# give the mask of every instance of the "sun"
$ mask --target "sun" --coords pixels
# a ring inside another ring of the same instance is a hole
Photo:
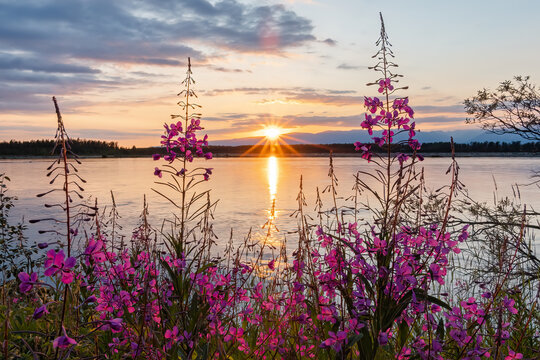
[[[269,140],[277,140],[280,136],[282,132],[282,129],[278,127],[272,126],[264,128],[263,133],[264,131],[264,136]]]

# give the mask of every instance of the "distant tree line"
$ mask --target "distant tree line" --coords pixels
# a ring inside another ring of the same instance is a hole
[[[19,141],[12,140],[8,142],[0,142],[0,155],[7,156],[51,156],[55,144],[55,140],[41,140]],[[71,139],[71,147],[73,152],[79,155],[114,155],[119,153],[123,149],[119,147],[117,142],[110,142],[94,140],[78,139]]]
[[[311,144],[295,144],[286,146],[280,145],[262,145],[224,146],[212,145],[207,148],[216,156],[236,156],[244,154],[257,155],[272,153],[285,155],[304,154],[325,154],[331,151],[336,154],[350,154],[355,153],[354,146],[350,144],[327,144],[323,145]],[[120,157],[125,156],[149,156],[155,153],[164,153],[163,149],[154,147],[146,147],[138,148],[134,146],[130,148],[118,146],[118,142],[81,139],[71,139],[72,152],[82,156]],[[455,152],[460,153],[492,153],[496,152],[507,153],[540,153],[540,141],[523,143],[516,141],[514,142],[474,142],[466,144],[455,144]],[[8,142],[0,142],[0,156],[51,156],[54,145],[54,140],[44,140],[16,141],[12,140]],[[421,153],[447,153],[452,150],[449,142],[422,143]],[[405,145],[393,145],[392,152],[410,152],[409,148]],[[374,152],[385,152],[386,148],[373,147]]]
[[[271,153],[288,155],[301,154],[322,154],[332,152],[336,154],[344,154],[355,153],[354,145],[350,144],[293,144],[295,145],[281,146],[260,145],[252,146],[247,145],[237,146],[210,146],[209,149],[217,156],[229,154],[231,155],[246,154],[258,155],[264,153]],[[458,153],[493,153],[497,152],[506,153],[540,153],[540,142],[533,142],[523,143],[517,141],[509,143],[503,142],[474,142],[466,144],[454,144],[455,151]],[[423,143],[420,153],[451,153],[451,146],[450,142]],[[392,145],[392,151],[410,153],[410,148],[406,145]],[[375,152],[387,152],[385,147],[381,148],[373,145],[372,150]]]

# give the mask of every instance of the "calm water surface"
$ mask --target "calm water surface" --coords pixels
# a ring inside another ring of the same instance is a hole
[[[235,241],[241,241],[251,228],[258,237],[266,231],[260,228],[265,224],[275,200],[275,222],[279,231],[271,235],[277,243],[287,236],[289,246],[294,247],[295,236],[287,233],[296,229],[296,219],[289,216],[296,210],[300,176],[302,176],[308,211],[314,212],[317,186],[321,191],[329,184],[328,171],[328,158],[270,158],[216,158],[201,165],[214,168],[211,180],[201,185],[200,190],[211,188],[212,199],[219,200],[215,213],[215,231],[221,244],[227,243],[232,227]],[[101,207],[111,205],[110,190],[114,193],[125,235],[129,236],[142,210],[143,197],[146,193],[149,206],[150,216],[154,226],[159,227],[163,219],[171,219],[175,211],[173,205],[150,189],[157,188],[173,197],[176,195],[154,184],[153,170],[157,163],[149,159],[127,158],[123,159],[85,159],[79,169],[79,174],[88,181],[84,188],[87,197],[97,198]],[[459,158],[461,181],[465,184],[471,197],[479,201],[493,202],[496,183],[498,197],[513,196],[512,185],[530,183],[533,170],[540,171],[540,158],[483,158]],[[12,216],[13,220],[38,218],[51,215],[50,210],[43,207],[44,203],[54,203],[53,197],[36,198],[36,194],[52,189],[45,175],[50,160],[33,160],[0,160],[0,172],[5,172],[12,180],[9,185],[10,193],[18,197]],[[335,158],[334,162],[335,172],[339,180],[338,190],[341,204],[347,204],[346,198],[353,194],[354,175],[360,170],[374,169],[372,165],[359,158]],[[445,173],[451,163],[449,158],[427,158],[423,163],[428,188],[435,189],[448,184],[451,178]],[[521,201],[540,209],[540,192],[537,187],[520,186]],[[45,227],[39,224],[28,224],[28,236],[34,240],[46,240],[43,235],[38,235],[37,231]],[[331,198],[327,192],[322,195],[326,208],[331,208]]]

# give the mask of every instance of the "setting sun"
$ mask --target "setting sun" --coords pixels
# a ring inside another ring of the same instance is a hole
[[[268,127],[264,129],[264,135],[267,139],[271,140],[275,140],[278,139],[282,132],[282,129],[281,129],[277,127]]]

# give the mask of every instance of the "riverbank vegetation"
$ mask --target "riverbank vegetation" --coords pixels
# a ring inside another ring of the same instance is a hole
[[[24,238],[24,225],[9,225],[7,213],[15,200],[7,195],[8,178],[0,177],[0,245],[16,258],[16,267],[3,258],[0,316],[2,353],[5,359],[386,359],[531,359],[540,357],[540,319],[538,308],[540,265],[534,251],[534,232],[539,229],[537,212],[504,198],[492,208],[466,197],[459,179],[459,165],[454,155],[448,160],[448,185],[431,194],[426,191],[422,168],[422,145],[417,141],[412,102],[399,94],[404,91],[381,15],[381,30],[377,45],[374,86],[379,96],[365,98],[366,115],[361,125],[372,137],[371,142],[352,145],[370,167],[367,171],[350,170],[357,181],[351,194],[339,194],[331,155],[328,176],[322,178],[315,219],[307,215],[302,177],[299,181],[298,206],[292,215],[298,220],[297,232],[286,240],[298,244],[292,253],[268,241],[275,227],[272,211],[265,226],[267,237],[256,243],[248,234],[243,243],[216,243],[212,222],[216,205],[209,190],[199,191],[199,183],[212,180],[211,153],[203,131],[190,64],[180,93],[179,110],[160,138],[161,152],[154,151],[156,191],[170,201],[171,215],[160,228],[149,223],[145,206],[130,242],[118,238],[119,215],[115,208],[102,210],[97,202],[84,203],[84,180],[77,171],[83,166],[70,141],[57,103],[54,99],[58,127],[53,147],[57,156],[46,171],[50,186],[38,194],[52,215],[29,221],[42,227],[41,233],[53,234],[56,241],[31,244]],[[338,207],[338,196],[348,197],[350,206]],[[398,133],[405,134],[405,141],[395,140]],[[373,135],[373,130],[381,130],[382,137]],[[456,145],[450,144],[450,153],[455,154]],[[39,258],[28,252],[29,248],[39,253]]]

